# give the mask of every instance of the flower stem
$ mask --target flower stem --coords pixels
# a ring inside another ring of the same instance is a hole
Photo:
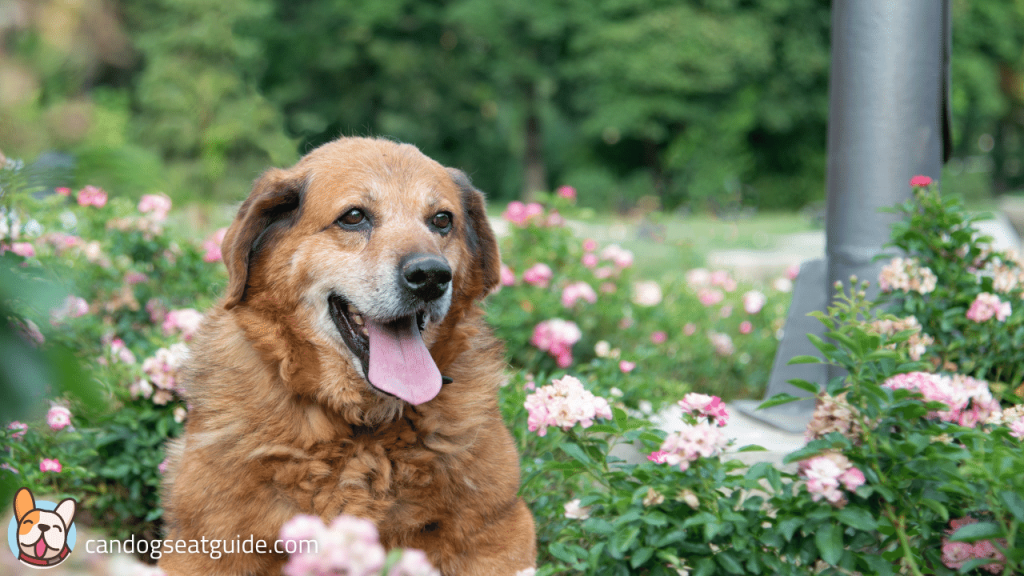
[[[891,503],[885,502],[884,513],[894,527],[904,553],[908,567],[914,576],[924,576],[914,558],[904,524],[905,520],[902,516],[897,519],[893,510]]]

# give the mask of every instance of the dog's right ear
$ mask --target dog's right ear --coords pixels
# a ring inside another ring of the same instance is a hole
[[[35,508],[35,503],[34,498],[29,489],[25,488],[22,488],[16,492],[14,503],[15,517],[18,522],[29,512]]]
[[[257,180],[250,195],[242,204],[233,222],[226,232],[222,246],[223,259],[229,274],[229,281],[224,304],[225,309],[233,308],[245,299],[251,265],[258,250],[265,245],[268,233],[282,226],[291,225],[297,218],[305,185],[303,181],[294,177],[291,173],[278,169],[269,169]]]
[[[54,511],[59,518],[64,522],[66,528],[70,528],[77,510],[77,504],[75,500],[70,498],[68,498],[61,501],[56,507]]]

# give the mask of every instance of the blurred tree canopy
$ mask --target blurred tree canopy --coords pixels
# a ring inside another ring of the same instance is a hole
[[[76,177],[132,195],[159,189],[178,197],[238,200],[263,167],[291,163],[309,148],[341,135],[382,135],[413,143],[441,162],[465,169],[492,198],[507,200],[568,183],[578,187],[582,203],[604,208],[628,208],[643,196],[656,196],[664,208],[795,208],[823,197],[828,96],[830,0],[552,0],[545,2],[495,0],[0,0],[0,150],[29,159],[47,150],[67,151],[77,158]],[[997,193],[1024,186],[1024,0],[953,0],[954,34],[953,93],[955,149],[961,169],[988,172]]]

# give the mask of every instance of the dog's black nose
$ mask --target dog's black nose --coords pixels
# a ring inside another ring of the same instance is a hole
[[[43,524],[38,524],[38,529],[42,532],[46,532],[51,528],[49,525]]]
[[[451,269],[446,261],[438,256],[427,254],[413,254],[404,258],[400,264],[400,279],[408,290],[422,301],[429,302],[439,298],[446,290],[452,278]]]

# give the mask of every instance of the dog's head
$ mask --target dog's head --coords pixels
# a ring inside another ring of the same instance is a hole
[[[22,488],[16,493],[14,502],[15,516],[18,526],[17,540],[20,551],[29,558],[44,561],[49,561],[61,555],[67,540],[67,533],[71,526],[76,510],[76,502],[72,499],[66,499],[60,502],[53,511],[36,508],[36,504],[32,493],[26,488]]]
[[[224,308],[245,309],[279,325],[293,338],[317,349],[317,363],[331,363],[330,356],[345,361],[364,388],[385,393],[415,405],[429,401],[439,393],[443,378],[429,351],[435,343],[446,338],[463,313],[498,284],[500,263],[497,244],[485,214],[483,196],[460,171],[444,168],[412,146],[383,140],[346,138],[319,147],[289,170],[271,169],[260,178],[226,234],[222,249],[230,277]]]

